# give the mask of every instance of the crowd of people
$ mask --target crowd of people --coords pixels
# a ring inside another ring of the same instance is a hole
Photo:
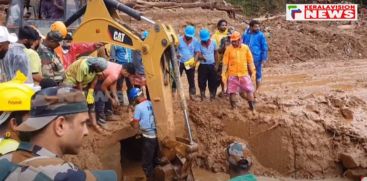
[[[255,111],[255,102],[256,90],[260,87],[262,78],[262,66],[267,60],[268,47],[266,38],[260,30],[260,24],[257,20],[252,20],[243,35],[232,28],[228,28],[228,23],[225,19],[217,22],[217,29],[212,36],[208,29],[204,28],[199,31],[199,40],[195,36],[196,32],[195,27],[189,25],[184,28],[184,35],[179,37],[178,56],[180,63],[180,69],[181,75],[185,69],[189,88],[190,99],[195,100],[196,89],[195,84],[195,70],[198,63],[197,79],[200,92],[200,98],[203,102],[205,98],[206,87],[208,86],[211,100],[215,99],[219,85],[222,91],[218,96],[229,96],[230,103],[233,109],[236,109],[238,100],[235,95],[238,94],[248,101],[250,110]]]
[[[128,104],[130,108],[134,105],[134,115],[131,124],[133,128],[140,129],[143,137],[143,152],[142,159],[144,172],[148,180],[154,180],[154,168],[158,162],[158,141],[152,104],[149,100],[149,92],[146,86],[144,69],[140,52],[119,46],[107,46],[104,42],[90,43],[72,43],[73,37],[62,22],[55,22],[45,37],[33,26],[20,27],[18,35],[9,33],[6,27],[0,25],[0,136],[3,138],[0,143],[0,165],[10,169],[0,175],[0,180],[11,180],[15,178],[23,178],[27,180],[38,180],[36,178],[84,180],[95,179],[112,180],[116,179],[116,174],[112,171],[83,171],[71,163],[66,162],[60,158],[66,154],[77,154],[82,144],[82,139],[88,134],[87,119],[96,131],[101,131],[116,111],[111,107],[120,107],[124,100],[122,94],[124,81],[127,89]],[[196,101],[195,73],[199,74],[197,78],[201,101],[206,100],[205,92],[208,85],[211,101],[217,97],[217,89],[221,87],[220,97],[228,97],[232,108],[236,108],[238,100],[237,94],[247,100],[251,111],[255,111],[255,93],[261,84],[263,63],[267,61],[267,54],[268,48],[265,37],[259,30],[260,23],[256,21],[251,21],[249,28],[242,34],[232,28],[228,28],[228,21],[220,20],[217,25],[217,30],[212,35],[207,28],[201,29],[196,39],[196,27],[189,25],[185,26],[183,35],[179,37],[179,45],[177,49],[179,68],[181,74],[185,71],[189,87],[190,100]],[[249,175],[248,171],[252,164],[251,160],[242,154],[247,147],[239,143],[232,143],[227,150],[230,168],[237,177],[231,180],[241,180],[241,174],[246,174],[247,180],[257,180],[253,175]],[[97,56],[85,56],[97,50],[104,53]],[[149,36],[146,31],[141,36],[142,41]],[[56,167],[47,167],[52,164]]]

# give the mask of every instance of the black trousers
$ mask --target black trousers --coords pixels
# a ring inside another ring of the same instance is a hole
[[[99,118],[106,119],[107,114],[112,114],[112,102],[107,98],[102,89],[103,80],[98,80],[95,89],[95,110],[97,118],[97,119]]]
[[[142,153],[142,164],[143,170],[148,180],[152,180],[154,176],[154,169],[155,167],[158,163],[158,149],[159,151],[158,145],[159,147],[157,138],[147,138],[143,136],[142,139],[143,144]]]
[[[208,84],[209,90],[211,94],[215,94],[216,93],[217,85],[217,75],[215,69],[215,65],[213,64],[200,64],[198,70],[198,84],[201,92],[205,92],[207,84]]]
[[[180,63],[180,72],[181,76],[184,70],[185,71],[189,86],[189,91],[190,95],[194,95],[196,94],[195,79],[195,68],[193,68],[186,70],[184,64],[182,63]]]
[[[217,77],[216,76],[217,80],[217,87],[219,87],[221,85],[222,81],[222,75],[221,77],[223,65],[222,63],[218,63],[220,64],[216,66],[218,66],[216,71]]]

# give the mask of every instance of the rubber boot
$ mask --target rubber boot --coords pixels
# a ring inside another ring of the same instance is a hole
[[[235,95],[230,95],[230,102],[232,109],[236,109],[237,107],[237,101]]]
[[[197,99],[196,99],[194,94],[190,94],[190,100],[193,101],[197,101]]]
[[[205,97],[205,92],[203,91],[201,91],[200,94],[201,101],[204,101]]]
[[[255,110],[255,101],[248,101],[249,107],[250,110],[253,111]]]
[[[212,102],[215,98],[216,94],[215,92],[211,92],[210,95],[210,99]]]
[[[236,109],[237,108],[237,104],[236,101],[234,101],[230,100],[231,106],[232,109]]]

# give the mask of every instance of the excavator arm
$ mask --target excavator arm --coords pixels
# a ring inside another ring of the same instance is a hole
[[[103,42],[141,51],[146,78],[153,107],[156,123],[158,138],[160,144],[162,159],[162,164],[156,168],[156,180],[193,180],[191,165],[195,151],[197,151],[197,145],[193,142],[190,129],[186,104],[180,82],[176,57],[175,48],[178,44],[178,39],[174,30],[171,26],[163,24],[159,24],[143,16],[138,12],[115,0],[88,0],[87,5],[78,11],[65,22],[67,26],[84,14],[80,26],[75,30],[73,38],[75,42]],[[184,113],[188,133],[188,139],[178,138],[175,137],[175,126],[172,99],[172,88],[171,84],[174,80],[177,86],[180,91],[181,103]],[[129,15],[138,20],[144,20],[154,25],[149,31],[149,35],[143,42],[138,34],[119,22],[121,19],[118,14],[119,10]]]

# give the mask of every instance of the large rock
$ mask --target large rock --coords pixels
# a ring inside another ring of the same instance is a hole
[[[353,111],[349,110],[351,109],[344,108],[340,110],[342,114],[345,119],[352,120],[353,118],[353,113],[354,115]]]
[[[339,154],[339,159],[342,163],[344,167],[350,169],[357,168],[359,166],[358,157],[358,156],[352,153],[350,154],[343,153]]]

